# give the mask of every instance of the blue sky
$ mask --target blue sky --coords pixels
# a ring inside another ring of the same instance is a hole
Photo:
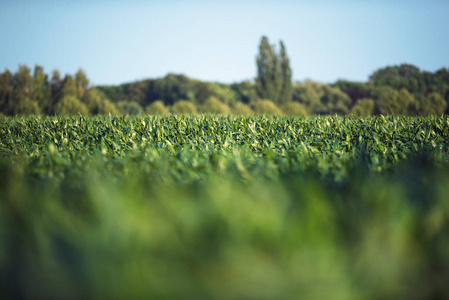
[[[338,78],[365,82],[374,70],[384,66],[411,63],[424,70],[432,71],[449,66],[449,0],[368,0],[360,1],[342,0],[290,1],[286,0],[194,1],[168,0],[162,1],[112,0],[108,1],[28,0],[0,0],[0,70],[9,69],[14,72],[21,63],[31,67],[39,63],[48,74],[55,69],[72,74],[81,67],[85,71],[93,84],[115,84],[148,78],[162,77],[171,72],[184,74],[197,79],[230,83],[254,78],[256,71],[255,61],[261,36],[266,35],[273,44],[282,39],[287,47],[295,80],[310,79],[323,82],[335,82]]]

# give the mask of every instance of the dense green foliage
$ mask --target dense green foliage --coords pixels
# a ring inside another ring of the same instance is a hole
[[[436,92],[446,97],[449,90],[449,73],[447,68],[443,68],[434,73],[419,70],[417,67],[407,64],[401,64],[403,65],[383,68],[373,73],[370,77],[369,82],[376,86],[390,86],[396,90],[407,89],[419,102],[423,101],[425,96],[433,92]]]
[[[374,110],[374,105],[375,107],[374,101],[371,99],[359,99],[356,104],[352,107],[351,111],[351,115],[360,116],[368,116],[372,114]]]
[[[2,299],[118,299],[363,299],[444,299],[449,297],[449,236],[449,117],[370,117],[364,118],[324,117],[296,118],[289,117],[175,116],[164,117],[0,117],[0,294]]]
[[[449,73],[447,68],[442,68],[434,73],[422,70],[410,64],[403,64],[398,66],[388,66],[375,71],[370,77],[368,83],[361,83],[345,81],[337,81],[333,86],[340,89],[350,97],[353,103],[356,103],[359,99],[368,98],[374,99],[376,106],[376,113],[404,115],[428,115],[431,110],[433,115],[442,112],[449,112]],[[433,106],[427,102],[425,98],[434,93],[438,94],[445,101],[438,101],[437,105]],[[404,94],[405,90],[409,94]]]
[[[277,53],[275,45],[270,45],[268,38],[263,36],[260,43],[258,56],[256,58],[257,69],[256,84],[257,93],[261,99],[268,99],[278,104],[284,104],[291,101],[292,89],[292,72],[290,68],[289,58],[287,56],[285,46],[281,40],[280,43],[280,54]]]
[[[196,80],[183,75],[169,74],[162,78],[150,79],[113,86],[91,87],[85,73],[80,69],[74,76],[66,75],[62,78],[56,69],[50,80],[41,66],[36,65],[32,76],[28,66],[20,65],[14,74],[7,70],[0,74],[0,115],[72,115],[78,113],[84,115],[115,115],[119,114],[142,115],[144,111],[154,114],[198,112],[221,114],[239,114],[266,113],[260,106],[260,100],[267,100],[273,103],[268,113],[275,113],[291,115],[379,115],[405,115],[416,116],[441,115],[449,112],[449,72],[445,67],[434,73],[423,71],[412,65],[389,66],[375,71],[367,83],[339,80],[334,85],[309,81],[299,82],[292,82],[292,72],[285,44],[281,40],[279,54],[274,45],[270,45],[268,38],[263,36],[256,57],[257,73],[254,81],[226,84]]]

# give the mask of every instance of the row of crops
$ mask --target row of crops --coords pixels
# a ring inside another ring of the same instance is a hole
[[[442,299],[449,298],[449,132],[449,117],[370,117],[366,118],[322,117],[299,118],[250,116],[173,116],[163,117],[0,117],[0,285],[0,299],[11,299],[348,299]]]

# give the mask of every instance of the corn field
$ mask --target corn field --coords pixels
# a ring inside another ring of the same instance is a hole
[[[445,299],[449,296],[449,117],[348,117],[317,116],[308,118],[264,116],[171,115],[173,116],[121,117],[106,116],[88,117],[0,117],[0,299]]]

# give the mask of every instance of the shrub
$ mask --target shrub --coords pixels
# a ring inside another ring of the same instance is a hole
[[[415,99],[413,95],[409,93],[406,89],[402,89],[399,91],[395,90],[388,86],[376,87],[373,93],[377,100],[378,109],[381,114],[388,115],[410,115],[416,114],[418,103]]]
[[[306,108],[301,104],[297,102],[291,102],[283,106],[282,110],[284,113],[284,114],[292,116],[307,116],[308,114]]]
[[[16,103],[13,107],[14,114],[21,115],[39,115],[41,114],[41,110],[38,104],[38,102],[34,101],[27,97],[23,97],[25,98],[20,99],[17,104]]]
[[[177,102],[172,106],[172,112],[176,114],[193,114],[197,112],[196,106],[191,102],[186,100],[181,100]]]
[[[312,114],[346,114],[352,102],[348,95],[347,95],[338,88],[330,86],[326,84],[310,81],[308,80],[303,83],[296,83],[293,88],[293,100],[298,102],[306,106],[308,111]]]
[[[169,108],[167,108],[163,102],[164,101],[158,100],[145,107],[146,114],[147,113],[153,115],[166,115],[170,113]]]
[[[375,105],[374,100],[366,98],[364,99],[359,99],[356,103],[352,108],[350,114],[350,115],[359,116],[368,116],[373,114],[374,112],[374,107]]]
[[[248,115],[253,114],[253,112],[249,106],[241,102],[236,102],[233,107],[233,113],[239,115]]]
[[[113,103],[107,99],[103,99],[98,108],[98,113],[101,114],[106,114],[117,115],[118,113],[118,111],[114,103]]]
[[[282,115],[282,112],[272,101],[264,99],[263,99],[256,101],[254,105],[254,110],[256,114],[276,115]]]
[[[203,105],[202,108],[202,112],[208,113],[219,114],[229,114],[231,111],[228,105],[227,105],[219,100],[218,98],[214,97],[209,97]]]
[[[136,102],[132,101],[121,101],[117,103],[117,106],[119,113],[123,114],[134,115],[139,115],[143,114],[143,110],[141,106]]]
[[[94,115],[103,114],[108,114],[117,115],[118,111],[114,103],[113,103],[106,98],[102,92],[95,88],[91,88],[84,95],[83,100],[85,104],[86,104],[90,114]]]
[[[333,114],[339,114],[343,115],[347,113],[352,102],[348,95],[347,95],[339,89],[328,85],[323,85],[322,87],[324,94],[319,101],[324,105],[324,110],[318,113],[335,115]]]
[[[412,94],[411,94],[404,88],[399,91],[396,101],[398,106],[398,114],[403,115],[411,115],[416,114],[416,108],[419,104]]]
[[[425,99],[421,105],[421,113],[426,116],[431,115],[442,115],[444,112],[446,108],[447,104],[442,96],[438,93],[434,92],[434,93],[429,94]]]
[[[70,95],[66,95],[68,96],[63,97],[57,104],[55,108],[55,113],[59,115],[75,115],[77,114],[88,115],[88,110],[85,104],[80,101],[76,96]]]

